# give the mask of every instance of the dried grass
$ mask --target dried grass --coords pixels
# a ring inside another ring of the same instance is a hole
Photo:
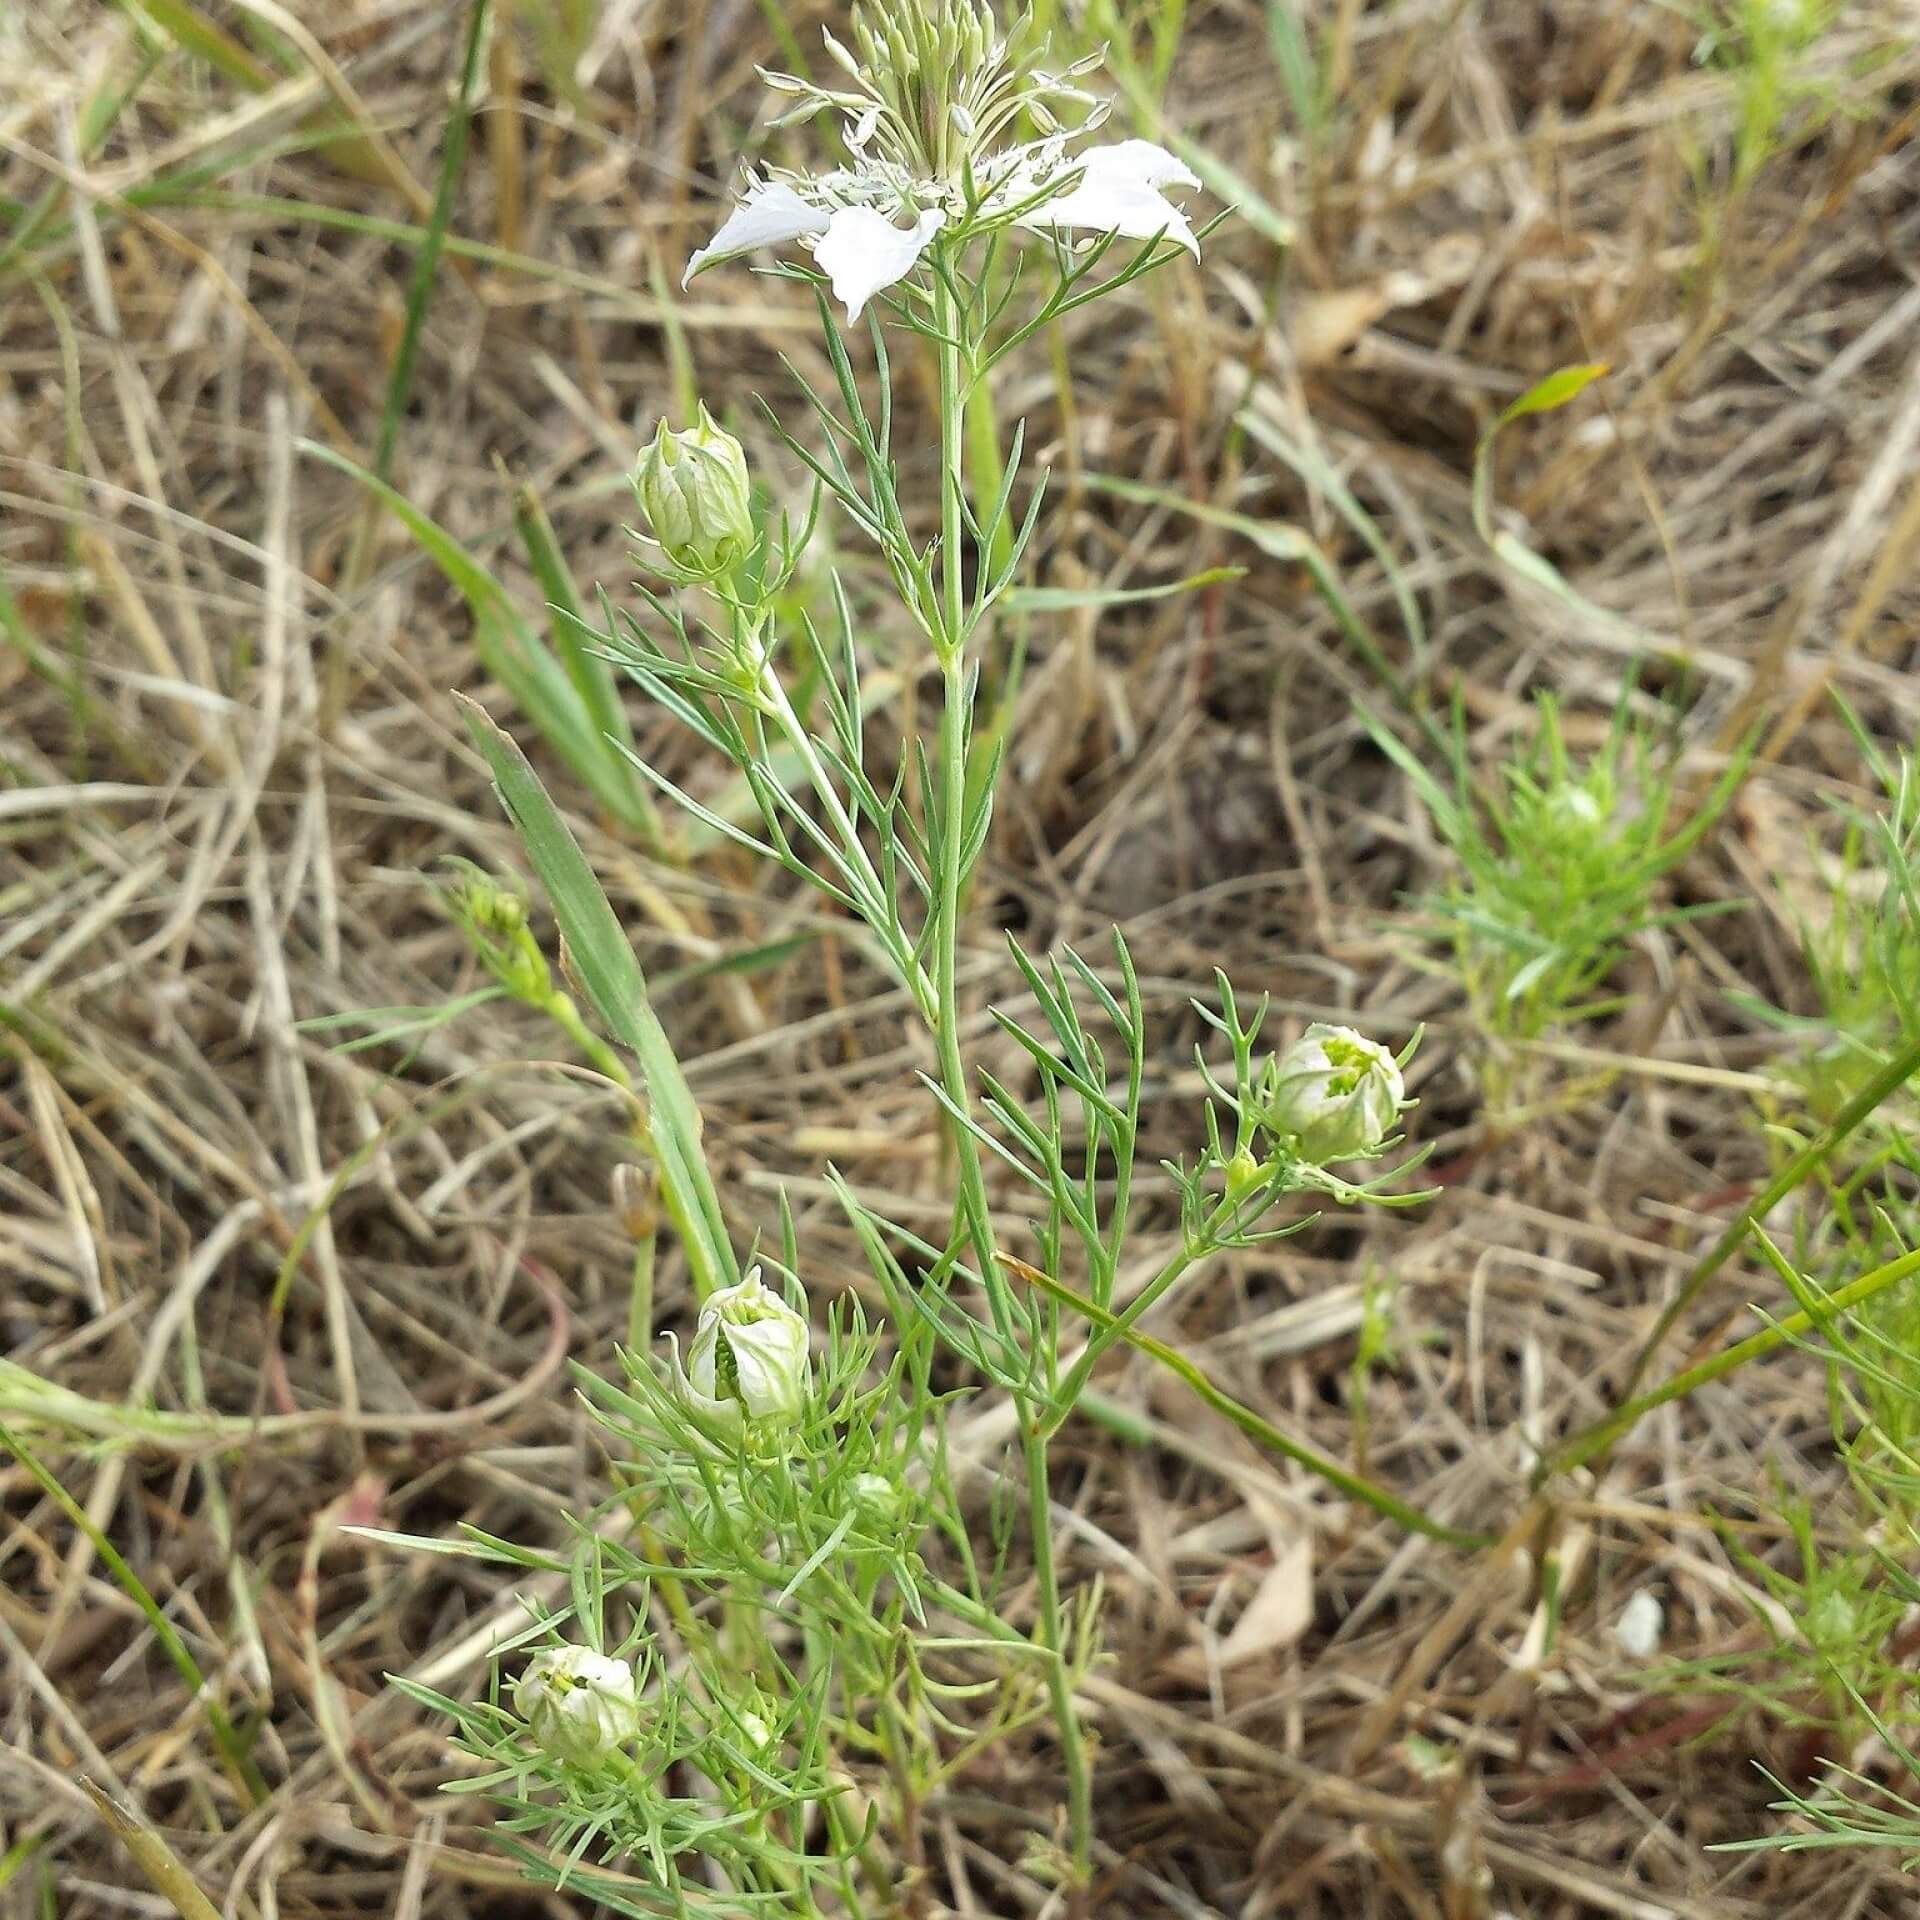
[[[1884,736],[1916,738],[1917,56],[1901,0],[1848,6],[1818,58],[1843,110],[1762,168],[1709,259],[1688,155],[1723,155],[1734,102],[1675,8],[1502,3],[1311,8],[1346,73],[1338,135],[1290,146],[1257,7],[1193,6],[1167,114],[1298,224],[1287,262],[1245,224],[1071,341],[1072,408],[1039,362],[1002,390],[1066,483],[1040,566],[1059,583],[1144,584],[1231,558],[1244,580],[1103,624],[1041,628],[969,965],[977,1005],[1009,990],[996,924],[1040,946],[1125,925],[1165,1040],[1154,1151],[1178,1152],[1194,1119],[1186,997],[1220,965],[1291,1018],[1358,1008],[1383,1035],[1428,1022],[1418,1132],[1440,1144],[1440,1201],[1247,1258],[1160,1321],[1249,1403],[1338,1452],[1363,1270],[1398,1276],[1404,1344],[1371,1397],[1372,1468],[1453,1519],[1499,1526],[1520,1509],[1527,1435],[1592,1418],[1636,1338],[1767,1162],[1751,1113],[1778,1043],[1729,1005],[1730,988],[1801,1002],[1793,920],[1810,828],[1859,771],[1820,694],[1837,685]],[[168,55],[95,151],[80,150],[87,101],[136,74],[130,17],[72,0],[15,18],[0,113],[0,190],[64,227],[0,277],[0,559],[32,651],[0,647],[0,1334],[14,1359],[100,1403],[263,1417],[238,1452],[179,1438],[100,1458],[55,1448],[64,1481],[166,1609],[235,1720],[261,1717],[259,1806],[220,1767],[204,1719],[83,1533],[9,1469],[0,1614],[7,1740],[1,1912],[158,1912],[74,1775],[141,1809],[226,1913],[443,1919],[540,1911],[454,1801],[445,1738],[384,1676],[471,1687],[520,1590],[457,1561],[402,1559],[340,1534],[345,1522],[553,1537],[598,1468],[558,1362],[607,1367],[624,1308],[610,1101],[552,1064],[551,1036],[489,1006],[401,1055],[334,1053],[297,1020],[445,998],[472,970],[421,879],[447,853],[510,866],[515,854],[446,695],[485,687],[460,604],[298,437],[371,450],[412,255],[353,219],[423,220],[463,21],[457,6],[265,8],[288,48],[258,89]],[[1722,1650],[1750,1629],[1741,1573],[1705,1516],[1779,1479],[1817,1501],[1835,1485],[1818,1377],[1789,1359],[1654,1419],[1561,1517],[1568,1631],[1544,1663],[1515,1553],[1476,1564],[1357,1523],[1136,1365],[1106,1383],[1157,1425],[1151,1449],[1075,1428],[1062,1518],[1073,1568],[1107,1576],[1114,1664],[1087,1687],[1100,1742],[1101,1912],[1190,1916],[1893,1916],[1912,1904],[1886,1860],[1703,1854],[1769,1823],[1755,1760],[1789,1761],[1753,1718],[1637,1693],[1606,1632],[1630,1582],[1659,1578],[1678,1654]],[[1393,632],[1392,584],[1326,503],[1230,426],[1246,404],[1329,462],[1387,526],[1429,628],[1429,684],[1462,683],[1478,753],[1497,753],[1536,684],[1603,716],[1629,663],[1618,630],[1504,584],[1473,536],[1466,483],[1475,437],[1506,398],[1572,359],[1613,362],[1597,401],[1513,435],[1500,482],[1508,516],[1596,605],[1671,642],[1654,678],[1686,693],[1698,768],[1764,715],[1768,764],[1680,885],[1751,910],[1642,943],[1637,1008],[1587,1039],[1606,1094],[1501,1143],[1480,1134],[1454,991],[1407,966],[1395,903],[1436,876],[1439,851],[1350,708],[1381,693],[1295,567],[1081,481],[1110,471],[1311,531],[1338,560],[1364,618]],[[739,404],[812,352],[796,290],[734,272],[670,290],[760,104],[765,21],[740,0],[604,0],[572,102],[545,89],[530,42],[501,39],[452,231],[465,242],[434,295],[396,479],[523,594],[495,463],[537,483],[583,580],[625,580],[617,470],[688,364],[702,392]],[[823,1291],[863,1283],[818,1176],[829,1157],[908,1217],[937,1193],[938,1149],[898,1005],[817,907],[724,854],[687,870],[643,859],[559,787],[653,971],[801,930],[814,944],[781,970],[667,997],[742,1240],[770,1224],[785,1179]],[[1041,1912],[1019,1860],[1054,1791],[1043,1743],[935,1809],[941,1897],[959,1914]],[[1288,1558],[1312,1540],[1310,1619],[1296,1640],[1227,1663],[1233,1625]],[[1459,1749],[1458,1776],[1423,1780],[1398,1742],[1414,1728]],[[306,151],[300,128],[343,103],[361,137]],[[1740,1308],[1756,1282],[1733,1271],[1702,1302],[1701,1330]],[[211,198],[150,189],[204,165]],[[685,751],[635,712],[669,770]],[[883,720],[914,724],[910,675]],[[223,32],[264,47],[236,5]]]

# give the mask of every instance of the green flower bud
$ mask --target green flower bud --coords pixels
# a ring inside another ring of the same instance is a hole
[[[563,1645],[537,1653],[513,1687],[513,1703],[535,1741],[553,1757],[588,1767],[637,1737],[640,1727],[633,1671],[626,1662],[579,1645]]]
[[[1224,1167],[1224,1178],[1227,1197],[1231,1200],[1238,1200],[1252,1190],[1262,1179],[1265,1169],[1249,1150],[1243,1148],[1237,1151]]]
[[[635,487],[647,527],[673,569],[689,579],[716,580],[732,570],[752,547],[755,537],[751,506],[751,485],[744,450],[738,440],[719,426],[702,404],[697,425],[671,433],[663,419],[643,455],[635,477]]]
[[[1370,1154],[1391,1131],[1404,1099],[1404,1084],[1398,1064],[1388,1049],[1347,1027],[1315,1023],[1293,1047],[1270,1063],[1263,1085],[1263,1123],[1305,1162],[1321,1166]]]
[[[853,1476],[848,1488],[851,1503],[859,1513],[872,1520],[882,1520],[891,1516],[897,1504],[896,1490],[887,1477],[879,1473],[868,1471]]]
[[[1847,1595],[1831,1588],[1815,1595],[1808,1606],[1803,1622],[1806,1637],[1816,1650],[1829,1653],[1849,1647],[1859,1635],[1861,1623],[1859,1609]]]

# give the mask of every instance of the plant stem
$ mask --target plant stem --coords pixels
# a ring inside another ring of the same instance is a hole
[[[1049,1695],[1060,1738],[1067,1790],[1070,1845],[1076,1891],[1084,1888],[1090,1875],[1092,1838],[1091,1780],[1066,1660],[1057,1570],[1053,1550],[1048,1440],[1038,1420],[1024,1426],[1022,1440],[1026,1465],[1038,1600],[1036,1626],[1039,1640],[1052,1657],[1047,1666]]]
[[[1139,1319],[1196,1263],[1201,1253],[1190,1245],[1185,1245],[1160,1269],[1122,1313],[1092,1321],[1091,1330],[1078,1360],[1054,1397],[1053,1406],[1039,1423],[1043,1438],[1050,1438],[1065,1422],[1084,1393],[1095,1365],[1113,1345],[1126,1338]]]
[[[1745,1241],[1751,1229],[1810,1174],[1826,1162],[1851,1133],[1886,1099],[1920,1071],[1920,1042],[1913,1043],[1892,1060],[1850,1101],[1829,1127],[1792,1158],[1766,1187],[1746,1204],[1663,1311],[1637,1355],[1622,1392],[1624,1401],[1631,1403],[1658,1348],[1709,1281]],[[1621,1415],[1615,1414],[1604,1424],[1611,1428]]]
[[[1884,1264],[1833,1293],[1821,1304],[1819,1316],[1801,1310],[1663,1382],[1659,1387],[1626,1403],[1605,1421],[1570,1439],[1544,1463],[1538,1478],[1579,1468],[1612,1448],[1647,1413],[1725,1377],[1742,1366],[1819,1329],[1820,1321],[1851,1309],[1920,1272],[1920,1249]]]
[[[961,335],[964,318],[947,271],[935,278],[934,315],[940,398],[942,523],[939,625],[943,694],[935,809],[938,860],[934,934],[935,1036],[942,1087],[956,1114],[971,1115],[971,1092],[959,1042],[957,953],[966,871],[967,764],[972,683],[965,655],[969,632],[964,569],[964,499],[967,467],[966,392],[970,371]],[[1031,1544],[1039,1599],[1036,1639],[1048,1654],[1049,1689],[1067,1786],[1074,1886],[1082,1890],[1090,1879],[1092,1835],[1091,1780],[1086,1750],[1063,1659],[1058,1573],[1054,1558],[1047,1446],[1032,1395],[1017,1396],[1029,1494]],[[1017,1304],[1000,1266],[978,1142],[957,1122],[948,1129],[955,1147],[959,1189],[955,1226],[964,1225],[1001,1339],[1012,1338]],[[1047,1376],[1051,1386],[1056,1354],[1048,1353]]]
[[[1478,1551],[1493,1544],[1495,1536],[1458,1528],[1433,1518],[1329,1456],[1292,1437],[1218,1388],[1193,1362],[1162,1341],[1131,1328],[1122,1332],[1106,1310],[1025,1263],[1013,1262],[1015,1268],[1029,1284],[1102,1329],[1109,1330],[1183,1380],[1198,1397],[1258,1443],[1297,1463],[1330,1485],[1406,1529],[1466,1551]]]

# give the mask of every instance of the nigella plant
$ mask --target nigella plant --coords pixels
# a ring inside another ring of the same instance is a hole
[[[581,1381],[615,1462],[612,1485],[563,1552],[474,1537],[464,1548],[545,1578],[484,1702],[445,1700],[530,1873],[630,1914],[876,1914],[924,1910],[930,1865],[922,1809],[1001,1741],[1038,1742],[1060,1784],[1045,1857],[1070,1913],[1085,1913],[1096,1848],[1092,1767],[1076,1693],[1097,1648],[1098,1589],[1056,1566],[1051,1446],[1100,1367],[1146,1311],[1230,1252],[1276,1237],[1275,1203],[1304,1189],[1343,1204],[1405,1200],[1399,1169],[1366,1175],[1399,1141],[1406,1059],[1347,1027],[1318,1027],[1275,1057],[1221,979],[1203,1009],[1227,1055],[1201,1061],[1207,1096],[1153,1203],[1178,1244],[1156,1273],[1131,1286],[1136,1158],[1148,1085],[1145,1002],[1123,941],[1104,960],[1012,952],[1016,1001],[995,1015],[1029,1095],[972,1058],[959,978],[964,899],[991,828],[999,752],[978,720],[982,665],[1044,509],[1044,483],[1023,469],[1024,433],[985,447],[974,405],[993,369],[1057,318],[1176,260],[1198,258],[1204,233],[1177,199],[1199,184],[1175,155],[1144,139],[1107,140],[1088,59],[1055,73],[1016,53],[979,0],[896,0],[855,7],[849,46],[828,39],[833,83],[769,76],[800,119],[837,123],[848,165],[752,178],[688,273],[751,260],[814,284],[832,385],[779,434],[813,485],[804,512],[770,509],[739,441],[709,414],[657,431],[636,466],[637,556],[658,584],[605,631],[578,630],[741,780],[754,814],[719,813],[648,765],[641,771],[712,830],[819,891],[896,984],[932,1047],[927,1090],[951,1141],[947,1224],[926,1235],[884,1218],[833,1178],[886,1319],[820,1296],[792,1225],[747,1263],[704,1151],[702,1121],[624,933],[577,845],[516,747],[475,710],[469,717],[565,936],[566,971],[604,1027],[661,1216],[695,1297],[687,1344],[656,1352],[639,1281],[620,1378]],[[829,569],[825,595],[791,591],[820,516],[835,513],[875,555],[939,701],[931,734],[870,755],[863,650],[847,585]],[[991,1463],[1020,1496],[962,1502],[944,1424],[955,1394],[1011,1402],[1012,1458]],[[906,498],[893,446],[897,354],[931,361],[938,450],[930,501]],[[462,920],[533,985],[523,914],[488,908]],[[1275,1446],[1408,1525],[1424,1518],[1269,1428]]]

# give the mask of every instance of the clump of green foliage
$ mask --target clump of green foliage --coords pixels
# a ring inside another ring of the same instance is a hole
[[[1583,761],[1569,748],[1558,702],[1548,693],[1537,697],[1532,724],[1491,782],[1478,781],[1472,771],[1463,715],[1456,709],[1447,744],[1447,778],[1439,777],[1382,724],[1369,721],[1376,741],[1405,773],[1456,863],[1445,891],[1421,900],[1442,966],[1459,980],[1486,1048],[1480,1071],[1493,1124],[1514,1125],[1542,1092],[1541,1061],[1530,1044],[1620,1011],[1626,1001],[1613,989],[1616,971],[1637,935],[1737,904],[1663,905],[1660,884],[1717,822],[1745,773],[1746,757],[1735,756],[1710,791],[1688,808],[1682,803],[1678,759],[1659,757],[1649,725],[1636,714],[1629,694],[1618,704],[1604,745]]]

